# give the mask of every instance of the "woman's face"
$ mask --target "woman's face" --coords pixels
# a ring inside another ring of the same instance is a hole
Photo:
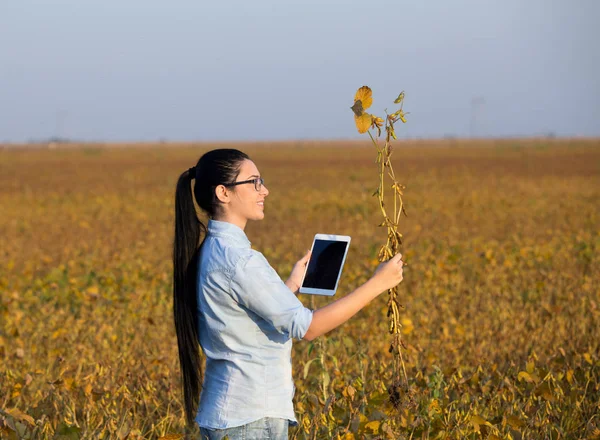
[[[218,198],[225,203],[223,220],[234,223],[244,229],[247,220],[262,220],[264,217],[264,201],[269,192],[265,185],[262,185],[260,191],[256,191],[254,183],[246,183],[238,185],[218,188],[216,193],[222,192],[223,196]],[[235,181],[238,182],[260,178],[261,176],[255,164],[251,160],[245,159],[241,165],[239,174]]]

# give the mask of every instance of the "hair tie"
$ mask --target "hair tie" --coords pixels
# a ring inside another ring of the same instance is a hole
[[[191,177],[191,178],[195,178],[196,172],[196,168],[195,166],[190,168],[189,167],[188,172]]]

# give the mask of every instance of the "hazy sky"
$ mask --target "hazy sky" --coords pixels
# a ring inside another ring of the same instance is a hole
[[[600,0],[513,0],[417,0],[413,1],[355,0],[230,0],[214,1],[192,0],[0,0],[0,139],[14,142],[58,136],[81,140],[213,140],[343,138],[358,137],[350,108],[356,88],[368,84],[374,91],[373,113],[382,114],[401,90],[406,90],[405,110],[412,113],[398,134],[411,137],[467,136],[472,130],[476,136],[540,135],[552,132],[560,136],[600,134]],[[472,124],[472,108],[477,116]]]

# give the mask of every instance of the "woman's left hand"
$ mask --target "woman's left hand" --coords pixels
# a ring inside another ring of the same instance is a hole
[[[311,251],[309,250],[294,266],[291,273],[289,279],[285,283],[294,293],[298,293],[309,259],[310,259]]]

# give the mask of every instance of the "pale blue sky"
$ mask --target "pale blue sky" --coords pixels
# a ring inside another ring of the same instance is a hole
[[[411,137],[469,136],[471,130],[478,136],[538,135],[553,132],[560,136],[600,134],[600,0],[513,0],[421,0],[415,1],[297,0],[209,1],[195,0],[0,0],[0,139],[15,142],[59,136],[82,140],[223,140],[341,138],[357,137],[350,108],[355,90],[366,83],[374,90],[374,113],[382,114],[401,90],[406,92],[405,110],[412,112],[399,134]],[[471,128],[471,100],[480,97],[484,98]]]

